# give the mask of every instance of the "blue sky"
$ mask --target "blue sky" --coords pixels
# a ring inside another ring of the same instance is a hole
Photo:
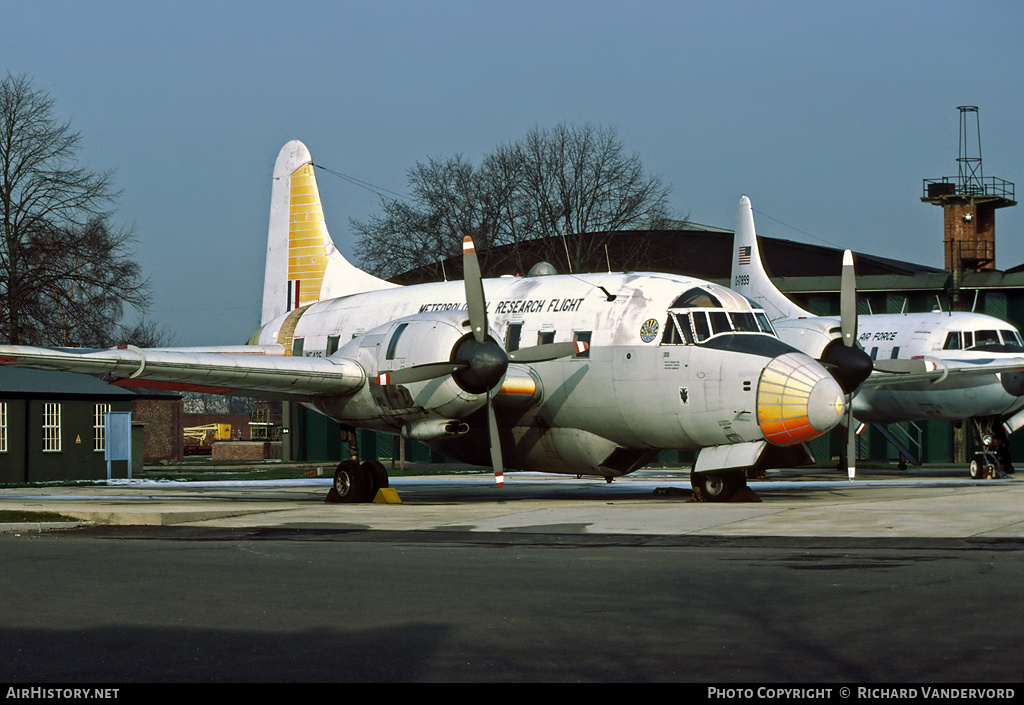
[[[671,186],[672,207],[695,222],[731,228],[739,195],[751,196],[759,234],[852,249],[942,267],[942,210],[920,202],[922,179],[956,175],[960,105],[979,106],[984,174],[1022,183],[1024,96],[1016,84],[1023,57],[1024,3],[987,1],[817,2],[491,1],[264,2],[0,1],[0,72],[27,73],[83,135],[82,163],[94,169],[114,169],[119,187],[118,218],[137,230],[137,255],[155,285],[151,316],[168,328],[177,345],[238,343],[258,326],[272,164],[282,144],[295,137],[306,143],[317,163],[389,190],[405,193],[407,172],[418,160],[461,154],[475,161],[501,143],[564,120],[614,126],[626,147]],[[329,228],[341,250],[351,251],[350,218],[364,220],[378,211],[378,196],[322,172],[318,176]],[[997,212],[997,266],[1005,269],[1024,262],[1021,206]]]

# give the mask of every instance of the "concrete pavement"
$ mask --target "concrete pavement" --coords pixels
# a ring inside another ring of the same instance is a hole
[[[81,523],[146,526],[181,526],[223,528],[323,528],[390,531],[516,532],[554,534],[837,537],[1024,538],[1024,484],[1015,479],[972,481],[958,467],[905,470],[867,470],[853,483],[831,471],[774,471],[766,481],[749,484],[762,500],[758,503],[698,503],[691,500],[687,470],[658,469],[642,471],[607,484],[603,480],[528,473],[507,473],[505,487],[498,489],[489,474],[396,478],[391,481],[402,503],[343,505],[324,503],[330,484],[329,478],[251,482],[217,482],[119,481],[103,485],[0,488],[0,511],[55,512]],[[41,521],[0,525],[0,531],[23,531],[62,528],[76,524]]]

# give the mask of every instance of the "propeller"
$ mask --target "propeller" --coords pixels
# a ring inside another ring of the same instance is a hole
[[[833,344],[825,350],[821,360],[839,383],[846,395],[846,417],[844,421],[847,442],[846,451],[848,475],[851,480],[855,477],[856,444],[855,423],[852,401],[854,394],[860,385],[872,372],[873,362],[868,354],[857,345],[858,318],[856,296],[856,275],[851,251],[845,250],[843,258],[840,298],[840,327],[842,344]]]
[[[503,463],[496,417],[492,403],[496,387],[503,378],[510,363],[535,363],[576,355],[588,349],[588,344],[582,341],[550,343],[524,348],[508,353],[488,334],[489,328],[480,266],[471,237],[465,236],[463,244],[464,286],[472,336],[459,341],[449,362],[428,363],[381,374],[373,380],[380,385],[419,382],[450,375],[468,392],[486,395],[486,402],[490,455],[496,483],[499,487],[503,487]]]

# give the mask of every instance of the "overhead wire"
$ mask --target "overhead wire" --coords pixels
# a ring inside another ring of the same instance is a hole
[[[837,249],[845,249],[840,246],[830,241],[802,230],[780,220],[758,209],[752,207],[752,211],[756,213],[760,216],[766,218],[815,240]]]
[[[401,199],[407,201],[413,200],[404,195],[351,176],[313,162],[314,167],[371,192],[382,198],[390,198],[390,200]]]

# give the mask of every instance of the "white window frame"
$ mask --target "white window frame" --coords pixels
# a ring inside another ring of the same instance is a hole
[[[48,452],[57,453],[62,452],[61,404],[54,402],[46,402],[43,406],[43,452]]]
[[[94,407],[94,452],[105,452],[105,415],[112,411],[111,404],[97,403]]]

